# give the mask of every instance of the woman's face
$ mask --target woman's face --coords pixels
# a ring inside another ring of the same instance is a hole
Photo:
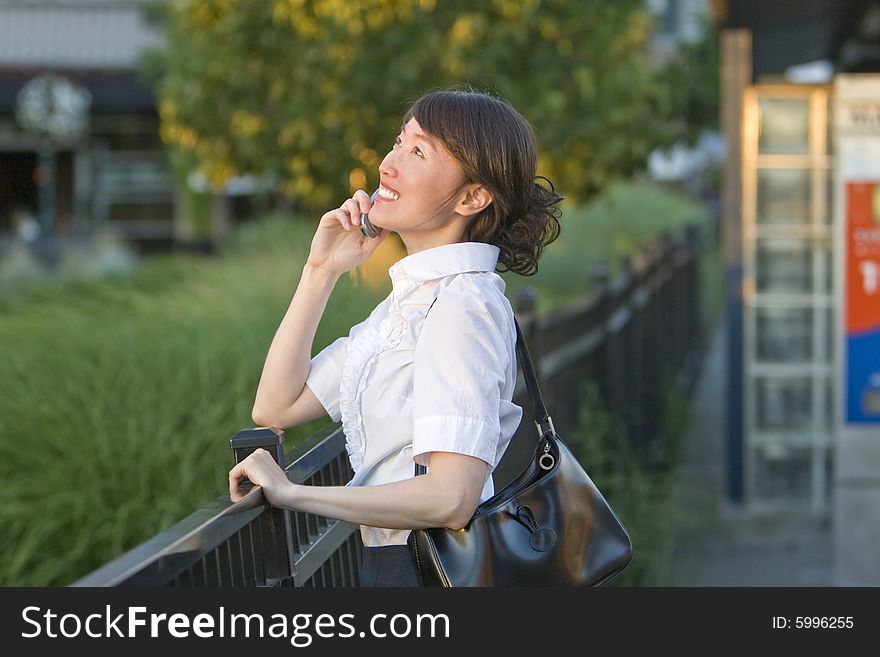
[[[414,117],[404,127],[380,165],[380,187],[369,220],[377,226],[399,233],[411,253],[411,243],[418,248],[428,248],[435,237],[442,239],[452,233],[452,228],[464,229],[455,219],[465,219],[455,211],[466,192],[466,183],[462,167],[440,142],[423,131]]]

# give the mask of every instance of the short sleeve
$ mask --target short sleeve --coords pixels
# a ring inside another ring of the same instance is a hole
[[[315,395],[333,421],[338,423],[341,419],[340,398],[340,385],[343,368],[348,357],[350,341],[367,327],[371,317],[369,317],[351,328],[348,336],[339,337],[313,357],[310,362],[310,370],[305,382]]]
[[[503,398],[507,388],[512,392],[511,372],[515,373],[511,340],[512,313],[497,295],[489,293],[476,282],[460,279],[441,292],[424,322],[414,355],[413,386],[413,456],[417,463],[426,465],[428,452],[439,451],[461,453],[485,460],[493,471],[509,439],[502,440],[502,416],[511,404]]]
[[[342,371],[348,352],[349,336],[344,336],[335,340],[312,358],[310,370],[305,383],[311,390],[334,422],[340,421],[341,415],[339,402],[340,394],[340,382]]]

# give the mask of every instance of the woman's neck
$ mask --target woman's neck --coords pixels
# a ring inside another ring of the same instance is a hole
[[[407,231],[402,233],[398,233],[406,249],[408,256],[431,248],[444,245],[457,243],[463,240],[464,226],[459,222],[452,222],[441,228],[429,231]]]

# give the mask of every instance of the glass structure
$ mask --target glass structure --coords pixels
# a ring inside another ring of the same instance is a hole
[[[829,504],[834,409],[833,328],[833,232],[831,188],[832,155],[829,139],[829,87],[792,85],[756,85],[746,92],[744,112],[743,168],[744,442],[745,503],[751,508],[806,508],[825,512]]]

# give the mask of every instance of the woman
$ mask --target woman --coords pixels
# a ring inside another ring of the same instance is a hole
[[[268,351],[253,410],[253,421],[261,426],[290,427],[327,415],[342,424],[355,477],[345,486],[329,487],[293,485],[266,451],[258,450],[229,471],[231,499],[240,499],[238,484],[244,476],[261,487],[272,506],[309,512],[360,524],[364,547],[360,583],[365,586],[418,586],[417,574],[406,543],[411,529],[442,526],[456,529],[466,525],[480,502],[493,495],[492,475],[521,419],[522,409],[511,402],[516,378],[514,315],[495,267],[527,275],[534,274],[544,246],[559,236],[559,195],[535,183],[537,152],[528,122],[507,103],[489,95],[470,91],[439,91],[421,97],[404,117],[400,134],[379,167],[380,185],[373,207],[363,190],[321,218],[294,297]],[[389,268],[394,290],[369,316],[310,360],[315,331],[337,279],[369,257],[392,230],[399,235],[409,254]],[[359,226],[362,212],[380,232],[376,238],[365,239]],[[414,477],[414,462],[427,466],[427,474]]]

